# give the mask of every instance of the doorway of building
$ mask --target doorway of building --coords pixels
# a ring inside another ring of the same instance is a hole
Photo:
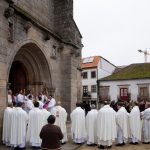
[[[13,61],[10,68],[9,75],[8,84],[9,82],[9,87],[13,92],[13,94],[16,94],[21,88],[26,94],[26,91],[32,91],[34,95],[35,95],[44,90],[46,88],[48,92],[52,87],[52,83],[49,65],[47,60],[43,52],[36,44],[32,43],[28,43],[28,44],[23,45],[18,51],[14,57]]]
[[[27,87],[28,82],[27,79],[27,71],[25,67],[22,63],[18,61],[14,61],[11,68],[9,76],[9,86],[10,84],[9,88],[14,92],[12,93],[18,93],[20,89],[26,89]]]

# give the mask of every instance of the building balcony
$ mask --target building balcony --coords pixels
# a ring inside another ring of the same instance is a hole
[[[101,103],[105,101],[110,101],[110,96],[108,95],[104,96],[99,96],[99,102]]]
[[[141,96],[143,95],[138,95],[137,97],[137,101],[141,102],[142,101],[146,101],[144,102],[149,101],[150,103],[150,99],[149,95]]]
[[[85,93],[83,93],[82,98],[91,98],[91,93],[89,92]]]

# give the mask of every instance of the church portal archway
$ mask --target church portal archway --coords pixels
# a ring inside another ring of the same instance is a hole
[[[9,78],[9,83],[11,83],[10,85],[10,89],[12,89],[13,93],[17,93],[19,90],[20,89],[26,89],[28,84],[27,75],[27,71],[24,65],[19,61],[14,61],[11,68]]]
[[[34,43],[28,43],[21,47],[15,56],[10,69],[9,74],[9,88],[13,90],[13,93],[15,93],[19,91],[20,89],[27,90],[32,90],[33,94],[37,94],[40,90],[41,91],[49,92],[52,87],[51,77],[50,70],[47,60],[41,49]]]

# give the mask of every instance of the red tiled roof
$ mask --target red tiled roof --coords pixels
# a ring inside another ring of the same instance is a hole
[[[83,63],[84,60],[88,58],[92,58],[91,57],[83,58],[81,63],[81,67],[82,69],[87,68],[92,68],[97,67],[100,60],[100,56],[91,56],[94,57],[93,62]]]

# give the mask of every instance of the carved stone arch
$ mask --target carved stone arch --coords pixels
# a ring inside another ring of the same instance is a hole
[[[21,86],[19,87],[23,87],[27,89],[34,89],[34,93],[36,93],[46,88],[47,88],[47,91],[51,91],[52,88],[53,90],[52,78],[52,74],[50,69],[50,65],[48,60],[43,52],[43,50],[38,47],[35,43],[31,42],[24,44],[16,51],[16,52],[15,56],[14,56],[10,66],[9,66],[10,68],[8,73],[8,77],[9,77],[8,82],[10,82],[10,78],[12,83],[14,78],[16,81],[15,76],[12,78],[10,75],[12,75],[12,67],[14,72],[15,70],[16,69],[11,66],[15,63],[13,62],[18,62],[18,65],[21,64],[19,65],[26,66],[24,67],[27,73],[25,74],[28,74],[24,76],[17,79],[21,81],[26,78],[29,80],[24,81],[26,86],[27,87]],[[20,71],[22,75],[23,76],[23,71],[20,67],[20,69],[18,72]],[[18,83],[21,84],[23,83]],[[50,93],[53,94],[55,93]],[[14,84],[13,86],[15,86]],[[25,77],[26,76],[28,77]]]

